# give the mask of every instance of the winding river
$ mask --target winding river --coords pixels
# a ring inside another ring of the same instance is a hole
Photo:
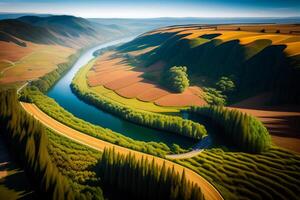
[[[133,39],[135,37],[130,37],[105,43],[92,48],[83,53],[73,66],[49,91],[47,95],[52,98],[64,108],[75,116],[91,123],[113,130],[133,139],[148,142],[153,141],[158,142],[162,142],[169,145],[174,143],[186,148],[192,147],[195,143],[195,141],[191,139],[170,133],[149,128],[138,125],[122,119],[115,116],[102,110],[98,109],[93,106],[86,103],[79,99],[76,95],[72,93],[70,86],[73,78],[78,70],[92,59],[94,58],[93,53],[98,50],[121,43],[127,42]]]

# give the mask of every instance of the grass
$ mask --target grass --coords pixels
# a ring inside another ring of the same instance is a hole
[[[206,150],[198,156],[187,159],[177,160],[176,162],[193,170],[204,177],[216,186],[221,192],[225,199],[297,199],[300,192],[300,156],[276,147],[272,147],[270,151],[260,154],[252,154],[237,152],[227,152],[218,148]]]
[[[67,61],[68,56],[74,53],[74,49],[53,45],[35,45],[33,52],[30,53],[18,60],[14,62],[12,67],[4,72],[1,76],[0,83],[10,83],[21,82],[37,78],[57,68],[57,64],[62,63]],[[0,63],[0,69],[2,69],[1,65],[8,65],[2,61]],[[25,48],[30,48],[29,46]]]
[[[78,85],[85,90],[83,91],[90,91],[94,93],[101,98],[101,97],[105,97],[111,100],[131,107],[137,109],[152,112],[164,114],[165,113],[169,114],[180,115],[179,114],[181,107],[166,107],[155,105],[154,103],[150,102],[144,102],[139,100],[135,98],[131,98],[131,99],[123,97],[119,95],[112,90],[108,89],[103,86],[89,87],[86,81],[87,77],[86,77],[88,72],[93,66],[96,60],[92,60],[92,61],[82,68],[81,68],[74,79],[75,80],[77,85]]]

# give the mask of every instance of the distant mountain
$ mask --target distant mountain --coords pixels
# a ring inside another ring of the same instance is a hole
[[[107,40],[127,34],[126,30],[121,28],[116,25],[105,25],[94,22],[91,22],[83,18],[71,16],[61,15],[63,16],[50,16],[46,17],[32,16],[24,16],[16,19],[12,19],[0,20],[0,41],[2,37],[8,39],[7,35],[9,35],[22,40],[36,43],[47,44],[58,44],[66,46],[75,47],[80,47],[84,46],[105,40]]]
[[[92,36],[96,36],[97,32],[96,27],[92,25],[92,23],[82,18],[80,18],[72,16],[66,16],[61,16],[40,17],[36,16],[26,16],[18,18],[18,20],[35,26],[43,27],[62,36],[69,37],[78,37],[83,34],[89,35]]]
[[[34,16],[47,17],[52,15],[50,14],[45,14],[29,13],[14,13],[0,12],[0,20],[5,19],[14,19],[24,16]]]
[[[199,24],[205,25],[206,24],[219,24],[252,23],[278,23],[282,24],[289,23],[300,23],[300,16],[294,16],[296,17],[278,18],[267,17],[265,18],[252,17],[230,18],[208,18],[186,17],[178,18],[174,17],[154,18],[137,19],[132,18],[128,19],[124,18],[91,18],[87,20],[91,20],[90,21],[108,25],[113,24],[126,28],[133,32],[143,32],[162,27],[176,25]]]
[[[9,19],[5,20],[1,20],[0,23],[0,40],[3,40],[5,34],[6,36],[7,37],[12,38],[14,37],[25,41],[29,41],[34,43],[49,44],[63,44],[63,41],[57,37],[47,29],[43,27],[34,26],[15,19]]]

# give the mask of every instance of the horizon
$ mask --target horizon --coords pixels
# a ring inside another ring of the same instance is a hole
[[[248,0],[241,2],[233,0],[228,1],[220,0],[207,0],[203,1],[187,0],[188,1],[178,0],[173,1],[167,0],[162,1],[156,0],[152,0],[148,1],[144,0],[139,1],[133,0],[135,1],[123,0],[125,1],[115,0],[111,1],[105,0],[102,1],[90,0],[85,1],[81,0],[75,1],[66,0],[63,2],[56,0],[47,0],[43,1],[37,0],[0,0],[0,12],[11,13],[13,14],[18,13],[49,14],[54,15],[71,15],[86,18],[121,19],[174,18],[283,18],[300,17],[300,4],[298,1],[290,0],[283,2],[279,0],[272,1],[272,4],[266,0],[260,1],[254,1]]]
[[[173,16],[167,17],[161,16],[163,17],[129,17],[125,18],[119,17],[85,17],[69,14],[55,14],[47,13],[23,12],[0,12],[0,15],[15,15],[34,16],[40,17],[49,16],[70,16],[82,18],[93,19],[116,19],[120,20],[133,19],[279,19],[296,18],[300,18],[300,15],[290,16],[274,16],[258,17],[254,16],[246,17],[197,17],[189,16],[177,17]]]

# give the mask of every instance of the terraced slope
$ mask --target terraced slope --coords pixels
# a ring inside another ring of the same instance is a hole
[[[205,177],[213,183],[216,187],[220,189],[225,199],[295,199],[299,199],[300,187],[300,172],[300,156],[292,153],[288,151],[273,147],[270,151],[260,154],[250,154],[238,152],[226,152],[220,149],[205,150],[199,155],[195,157],[187,159],[177,160],[177,162],[194,170]]]

